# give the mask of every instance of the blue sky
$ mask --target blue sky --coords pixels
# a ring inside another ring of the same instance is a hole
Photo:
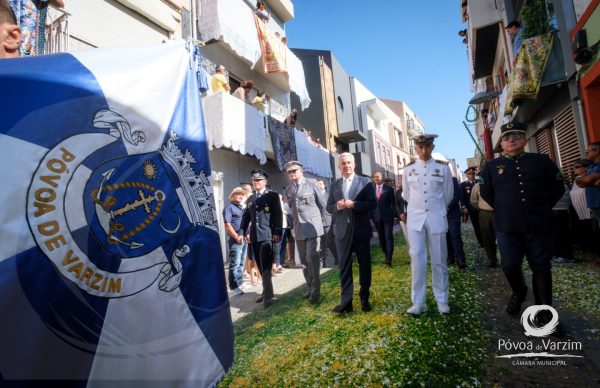
[[[462,168],[466,168],[466,158],[474,156],[474,146],[462,123],[471,96],[466,46],[457,32],[466,27],[460,20],[460,5],[458,0],[429,1],[389,0],[356,1],[350,0],[295,0],[294,4],[295,18],[285,25],[290,48],[299,48],[331,50],[349,74],[357,78],[378,97],[405,101],[424,123],[427,131],[440,135],[436,142],[436,151],[455,159]]]

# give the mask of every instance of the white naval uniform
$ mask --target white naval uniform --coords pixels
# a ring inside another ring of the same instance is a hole
[[[432,158],[426,161],[418,159],[404,168],[403,183],[403,197],[408,202],[407,213],[407,224],[411,261],[411,277],[412,283],[411,298],[413,304],[425,305],[426,296],[427,272],[427,259],[426,240],[428,240],[431,259],[432,273],[432,285],[433,293],[438,303],[448,303],[448,279],[446,233],[448,229],[447,216],[447,207],[453,198],[454,190],[451,172],[447,164]]]

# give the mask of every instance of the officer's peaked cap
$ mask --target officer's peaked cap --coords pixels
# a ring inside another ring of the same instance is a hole
[[[252,180],[260,180],[267,179],[268,177],[268,175],[264,170],[260,169],[255,169],[251,171],[250,174]]]

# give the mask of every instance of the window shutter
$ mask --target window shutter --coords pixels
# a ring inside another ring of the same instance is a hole
[[[574,179],[573,172],[574,163],[580,158],[580,152],[573,113],[571,106],[569,105],[558,114],[554,119],[554,127],[556,132],[557,140],[558,152],[560,156],[561,165],[564,174],[570,185]]]

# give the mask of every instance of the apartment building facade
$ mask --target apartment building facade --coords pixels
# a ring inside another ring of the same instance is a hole
[[[565,172],[572,170],[573,163],[581,156],[587,140],[576,78],[576,70],[571,53],[569,33],[576,23],[574,1],[530,0],[509,0],[494,2],[479,0],[464,0],[460,2],[463,23],[467,23],[465,40],[472,76],[474,96],[470,103],[476,107],[478,115],[475,123],[477,136],[483,140],[486,158],[490,158],[499,150],[500,126],[513,120],[528,124],[528,148],[532,151],[548,154]],[[523,26],[517,32],[509,31],[506,27],[513,20],[519,20]]]

